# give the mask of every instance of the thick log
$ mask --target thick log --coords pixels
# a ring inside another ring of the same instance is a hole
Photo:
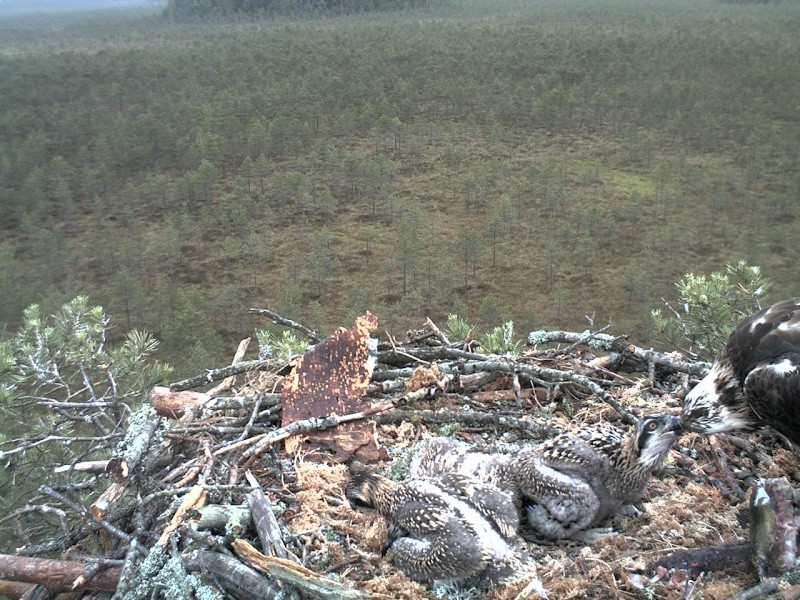
[[[248,495],[247,499],[261,544],[265,554],[282,558],[289,558],[289,553],[284,544],[278,522],[273,512],[271,504],[261,488],[256,486]],[[247,476],[249,481],[255,479],[248,471]]]
[[[372,595],[342,584],[320,574],[313,572],[299,563],[290,560],[265,556],[259,552],[245,540],[237,539],[232,542],[231,546],[237,554],[258,568],[265,571],[275,578],[299,588],[310,595],[327,600],[365,600],[373,597]]]
[[[0,579],[10,581],[39,584],[50,588],[71,589],[77,581],[76,589],[86,589],[106,591],[115,591],[118,583],[121,567],[110,567],[85,580],[81,579],[86,573],[89,566],[80,562],[26,557],[2,554],[0,558]]]
[[[114,481],[90,507],[92,515],[99,519],[103,519],[112,506],[123,497],[128,483],[128,475],[138,465],[148,448],[152,437],[158,427],[159,419],[153,415],[146,421],[136,437],[132,441],[129,446],[136,451],[130,453],[128,459],[116,464]]]
[[[183,560],[186,571],[200,571],[214,575],[217,581],[224,587],[226,592],[239,600],[273,600],[282,596],[283,590],[280,584],[261,576],[255,571],[234,558],[215,552],[203,550],[194,553]]]
[[[192,516],[189,520],[192,528],[198,531],[202,531],[223,532],[230,528],[238,526],[244,528],[249,527],[252,523],[252,518],[250,509],[246,506],[236,505],[225,505],[211,504],[192,511]]]

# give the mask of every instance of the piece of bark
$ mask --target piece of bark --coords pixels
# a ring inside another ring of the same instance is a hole
[[[38,584],[51,588],[72,589],[76,581],[78,582],[74,589],[86,589],[112,591],[116,589],[120,574],[121,567],[111,567],[96,574],[92,577],[84,580],[78,579],[85,575],[88,565],[77,561],[69,561],[37,558],[0,554],[0,580]]]
[[[273,600],[283,595],[283,589],[279,583],[268,579],[260,575],[254,570],[234,558],[216,552],[205,550],[201,550],[193,553],[183,559],[184,566],[188,572],[199,571],[211,574],[226,592],[238,600]]]
[[[170,536],[184,520],[190,510],[195,510],[201,507],[205,504],[207,497],[207,493],[202,486],[194,486],[186,496],[168,524],[163,531],[157,543],[163,547],[166,547]]]
[[[364,410],[369,406],[360,399],[366,394],[374,366],[377,343],[369,334],[377,328],[377,318],[368,312],[355,320],[354,326],[348,329],[340,328],[298,358],[291,372],[287,377],[283,389],[282,426],[286,427],[294,422],[334,415],[345,415]],[[382,458],[383,454],[376,444],[374,422],[357,422],[338,426],[329,431],[294,436],[286,440],[286,451],[293,454],[302,448],[305,459],[329,459],[339,463],[358,455],[359,460],[370,462]]]

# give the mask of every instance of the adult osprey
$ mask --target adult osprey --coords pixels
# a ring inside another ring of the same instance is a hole
[[[708,374],[687,395],[683,405],[682,418],[687,429],[706,434],[750,428],[762,423],[770,425],[794,442],[800,443],[800,333],[800,297],[782,301],[757,312],[739,323],[730,335]]]

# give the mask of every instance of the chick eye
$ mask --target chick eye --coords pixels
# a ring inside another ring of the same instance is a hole
[[[651,432],[656,430],[659,424],[655,421],[650,421],[646,426],[646,430]]]

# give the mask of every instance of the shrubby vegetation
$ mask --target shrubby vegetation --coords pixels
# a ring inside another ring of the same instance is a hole
[[[735,265],[726,265],[726,272],[714,272],[709,275],[688,273],[676,285],[678,292],[678,301],[674,307],[667,302],[667,315],[660,309],[653,310],[651,314],[657,331],[664,337],[669,345],[675,348],[683,348],[707,360],[711,360],[719,353],[732,330],[744,318],[759,310],[771,284],[762,274],[760,267],[749,265],[742,261]]]
[[[645,344],[652,338],[650,309],[676,294],[671,283],[687,272],[710,273],[742,260],[762,265],[776,297],[795,293],[800,245],[796,202],[800,189],[800,60],[800,6],[797,2],[741,7],[716,2],[531,2],[466,0],[402,12],[317,18],[238,18],[185,22],[138,14],[126,20],[0,23],[0,299],[0,321],[16,328],[27,305],[36,302],[48,314],[80,293],[105,306],[122,330],[147,329],[161,341],[159,352],[182,376],[225,362],[240,339],[265,324],[245,314],[248,306],[266,306],[324,332],[369,309],[378,315],[382,328],[402,333],[426,314],[441,324],[453,312],[486,330],[512,319],[518,332],[547,326],[583,330],[588,314]]]
[[[77,297],[63,306],[57,313],[47,316],[37,304],[26,307],[21,325],[14,335],[0,339],[0,459],[4,467],[0,473],[0,513],[7,515],[11,509],[18,509],[33,495],[38,486],[53,479],[53,467],[76,462],[110,458],[112,450],[124,439],[129,416],[147,396],[154,385],[167,377],[171,370],[169,366],[152,358],[158,344],[150,334],[135,330],[128,332],[120,343],[111,344],[108,340],[112,324],[101,307],[90,305],[86,297]],[[35,539],[44,527],[55,527],[59,520],[55,511],[51,514],[32,514],[27,534]],[[62,514],[61,527],[68,526]]]

